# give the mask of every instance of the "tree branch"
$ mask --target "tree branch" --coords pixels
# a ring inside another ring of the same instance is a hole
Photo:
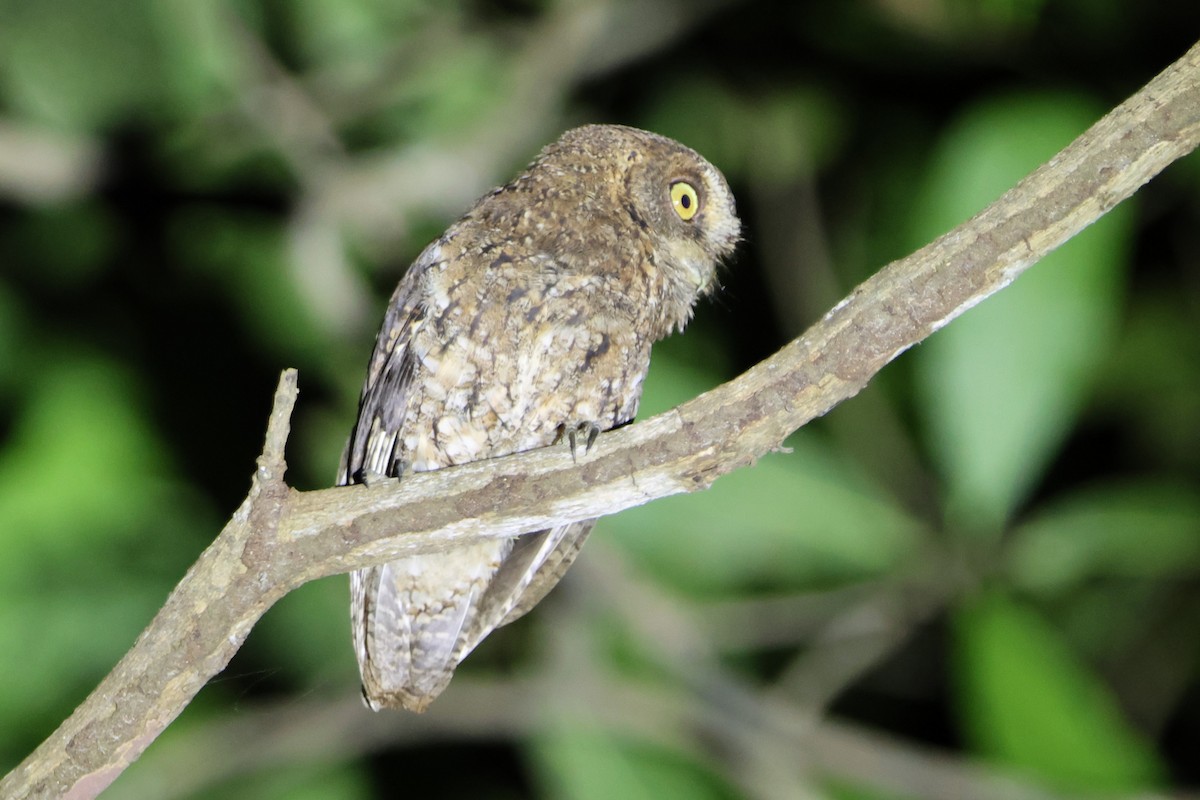
[[[249,497],[168,598],[166,604],[109,676],[43,744],[0,783],[0,795],[9,798],[97,796],[173,720],[207,681],[225,666],[260,616],[284,594],[307,581],[416,553],[436,552],[484,536],[509,536],[573,520],[610,514],[662,496],[705,488],[720,476],[757,460],[803,424],[857,393],[889,361],[994,292],[1130,195],[1172,161],[1194,149],[1200,139],[1200,49],[1199,45],[977,216],[912,255],[889,265],[856,289],[804,335],[740,377],[672,411],[601,437],[593,451],[576,466],[565,448],[551,448],[409,477],[387,486],[341,488],[299,493],[283,484],[283,446],[296,393],[295,371],[284,372]]]

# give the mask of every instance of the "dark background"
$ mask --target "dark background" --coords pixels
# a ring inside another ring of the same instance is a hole
[[[16,765],[108,672],[246,492],[279,370],[299,367],[301,395],[289,448],[290,482],[301,490],[331,485],[385,300],[407,263],[478,195],[517,172],[546,143],[575,123],[611,121],[651,128],[695,147],[725,172],[738,198],[746,239],[687,333],[658,345],[641,412],[648,417],[734,376],[799,333],[862,279],[973,214],[1183,53],[1200,33],[1200,7],[1190,2],[1100,3],[1077,0],[806,2],[537,2],[0,0],[0,771]],[[866,391],[788,440],[792,449],[719,481],[710,492],[657,502],[604,521],[569,578],[534,614],[489,638],[424,717],[368,713],[358,704],[344,577],[320,581],[291,594],[264,618],[231,664],[106,795],[119,798],[626,797],[983,797],[1005,779],[1024,797],[1200,790],[1200,210],[1200,163],[1189,157],[994,298],[891,364]]]

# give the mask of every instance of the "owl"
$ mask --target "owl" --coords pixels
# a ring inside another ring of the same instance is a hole
[[[733,197],[721,173],[694,151],[670,139],[626,126],[590,125],[568,131],[543,150],[523,174],[487,195],[416,258],[392,296],[370,361],[358,413],[339,475],[339,485],[367,482],[568,442],[585,454],[599,432],[631,422],[637,410],[653,343],[688,323],[696,300],[714,287],[717,263],[731,254],[740,235]],[[442,553],[408,557],[351,574],[352,633],[366,702],[372,709],[395,707],[421,712],[446,688],[456,667],[491,631],[524,615],[557,583],[577,555],[595,521],[569,523],[520,537],[485,539]]]

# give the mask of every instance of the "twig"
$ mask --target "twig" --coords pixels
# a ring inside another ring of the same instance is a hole
[[[105,165],[101,147],[96,141],[85,136],[37,128],[9,119],[0,119],[0,196],[34,204],[62,202],[81,196],[92,190],[102,177]]]
[[[297,493],[282,484],[282,454],[270,437],[251,495],[176,588],[161,611],[114,670],[61,727],[0,783],[0,797],[95,797],[174,719],[209,678],[222,669],[262,613],[290,590],[310,580],[419,552],[436,552],[479,537],[514,535],[559,523],[608,514],[666,495],[705,488],[715,479],[770,452],[792,431],[861,390],[875,373],[903,351],[1015,279],[1024,270],[1126,198],[1169,163],[1194,149],[1200,136],[1200,44],[972,220],[867,280],[807,333],[738,378],[670,412],[602,437],[590,456],[576,465],[564,448],[552,448],[410,477],[392,486],[343,488]],[[273,415],[275,433],[294,400],[294,373],[285,373]]]

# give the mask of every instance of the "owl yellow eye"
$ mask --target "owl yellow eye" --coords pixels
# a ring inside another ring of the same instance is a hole
[[[675,211],[682,220],[689,221],[695,216],[698,210],[699,202],[698,194],[693,186],[685,181],[676,181],[670,185],[670,196]]]

